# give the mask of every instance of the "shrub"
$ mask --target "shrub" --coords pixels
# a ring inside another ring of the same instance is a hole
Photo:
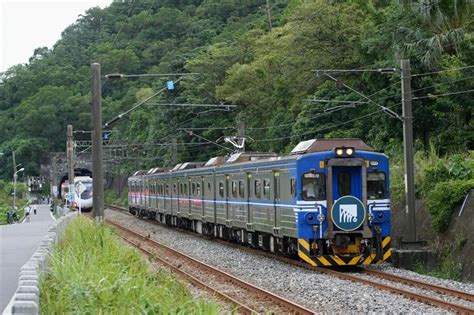
[[[474,179],[468,180],[454,180],[442,182],[435,184],[434,188],[428,192],[426,197],[428,210],[431,216],[432,224],[435,231],[440,232],[444,232],[448,227],[451,219],[452,213],[457,205],[459,204],[470,190],[474,188]]]
[[[82,217],[73,221],[67,228],[64,240],[56,247],[51,259],[51,268],[46,279],[41,279],[40,285],[41,313],[46,314],[215,314],[220,311],[215,304],[199,299],[194,299],[184,285],[162,270],[150,271],[150,265],[138,252],[119,241],[113,231],[103,225],[98,225],[87,219]]]

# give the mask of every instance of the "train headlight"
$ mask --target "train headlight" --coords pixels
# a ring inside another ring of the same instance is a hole
[[[325,215],[321,213],[319,214],[318,214],[317,218],[319,222],[323,222],[325,219]]]
[[[353,156],[355,152],[354,148],[350,147],[342,147],[338,148],[335,148],[334,151],[335,151],[336,157],[351,157]]]

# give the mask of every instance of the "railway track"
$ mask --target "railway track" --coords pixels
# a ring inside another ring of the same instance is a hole
[[[392,282],[406,285],[441,294],[449,295],[458,299],[473,302],[474,300],[474,295],[470,293],[435,285],[421,281],[407,278],[384,272],[363,268],[357,268],[356,272],[376,278],[376,280],[368,279],[361,277],[355,273],[341,272],[336,270],[312,266],[308,264],[288,258],[276,255],[266,252],[235,244],[220,240],[215,240],[230,246],[235,247],[254,254],[271,258],[302,268],[307,269],[337,277],[341,279],[365,284],[383,290],[398,294],[410,299],[423,303],[462,314],[474,314],[474,309],[468,306],[457,304],[437,298],[428,296],[423,294],[400,288],[394,285],[385,284],[379,281],[379,279],[384,279]],[[127,209],[107,205],[109,209],[118,211],[137,218],[140,218],[129,214]],[[182,230],[176,228],[177,230],[194,235],[196,237],[200,237],[199,234]],[[153,221],[148,222],[161,225],[163,224]]]
[[[139,249],[162,264],[183,277],[195,285],[204,289],[237,306],[239,313],[251,314],[254,313],[265,313],[269,312],[283,314],[312,314],[315,312],[284,298],[244,281],[234,276],[214,267],[204,263],[153,240],[148,236],[129,229],[116,222],[107,219],[106,222],[114,226],[121,231],[121,234],[125,241]]]

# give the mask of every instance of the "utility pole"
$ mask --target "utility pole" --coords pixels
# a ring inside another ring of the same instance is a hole
[[[92,106],[92,132],[91,130],[92,150],[93,188],[93,202],[94,216],[97,223],[102,223],[104,219],[104,202],[103,198],[104,194],[103,185],[103,163],[102,136],[102,122],[101,99],[101,77],[100,64],[94,62],[91,66],[92,84],[91,83]]]
[[[14,190],[13,195],[13,209],[16,210],[16,190],[17,170],[16,162],[15,151],[12,151],[13,169],[13,186]]]
[[[69,195],[75,196],[74,192],[75,188],[74,183],[74,152],[73,131],[73,126],[68,124],[67,129],[67,150],[68,172],[68,187]],[[70,204],[70,210],[72,207],[72,200]]]
[[[408,214],[409,226],[409,230],[408,234],[409,242],[417,242],[418,240],[416,230],[415,196],[414,189],[414,171],[413,148],[413,123],[412,106],[411,83],[411,78],[410,59],[403,59],[401,62],[401,85],[403,109],[402,113],[403,117],[404,156],[405,168],[405,184],[406,206],[406,213]]]
[[[271,4],[270,0],[266,0],[266,8],[268,20],[269,32],[273,31],[272,30],[272,21],[271,8]]]

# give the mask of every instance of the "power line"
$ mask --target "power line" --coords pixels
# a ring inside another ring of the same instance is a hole
[[[344,83],[342,83],[342,85],[352,91],[366,99],[370,102],[373,103],[382,109],[382,111],[383,111],[392,117],[402,120],[402,119],[396,112],[392,111],[388,108],[379,104],[360,92],[351,87]],[[338,80],[329,74],[327,73],[323,73],[327,76],[333,80],[337,82]]]
[[[229,110],[230,108],[234,108],[238,106],[236,105],[231,104],[227,105],[222,103],[220,104],[199,104],[187,103],[189,104],[183,103],[147,103],[144,105],[157,106],[168,106],[187,107],[204,107],[219,108],[223,108]]]
[[[225,149],[231,152],[233,152],[234,151],[230,149],[217,143],[218,142],[215,142],[206,138],[196,134],[192,132],[189,132],[189,135],[194,136],[208,142]]]
[[[153,98],[157,96],[167,89],[167,87],[164,87],[152,95],[141,101],[140,101],[132,106],[131,108],[115,117],[109,121],[105,123],[105,127],[108,127],[113,123],[117,121],[129,113]],[[183,79],[183,77],[180,77],[174,82],[177,83]]]
[[[347,121],[331,126],[311,131],[303,133],[288,136],[275,138],[271,138],[265,139],[256,140],[253,142],[263,142],[279,140],[287,139],[299,136],[302,136],[319,132],[335,128],[356,121],[361,120],[374,115],[378,113],[383,111],[383,109],[380,109],[376,111],[366,115]],[[392,108],[398,105],[399,105],[403,104],[401,102],[387,108]]]
[[[130,18],[130,15],[133,10],[133,8],[136,2],[136,0],[133,0],[131,3],[129,11],[125,20],[122,24],[119,30],[116,34],[112,43],[112,47],[114,46],[117,39],[122,30],[126,23],[126,20]]]
[[[238,128],[234,127],[184,127],[175,129],[185,131],[190,130],[235,130]]]
[[[465,69],[474,68],[474,65],[470,65],[472,66],[468,66],[456,68],[447,69],[424,73],[416,74],[411,75],[411,77],[415,77],[428,75],[440,73],[450,71],[461,70]]]
[[[137,78],[144,77],[160,77],[179,76],[198,75],[201,73],[188,73],[182,72],[184,73],[158,73],[138,74],[129,74],[113,73],[105,75],[106,78],[114,79],[123,78],[132,78],[139,77]]]
[[[436,97],[446,96],[451,95],[461,94],[474,92],[474,89],[470,89],[472,90],[467,90],[454,92],[450,92],[441,94],[436,94],[412,98],[413,100],[429,98]]]
[[[430,86],[425,87],[413,90],[412,91],[412,92],[416,92],[427,89],[438,86],[439,85],[443,85],[450,84],[466,80],[473,78],[474,78],[474,76],[471,76],[467,77],[459,79],[449,81],[436,83]]]

